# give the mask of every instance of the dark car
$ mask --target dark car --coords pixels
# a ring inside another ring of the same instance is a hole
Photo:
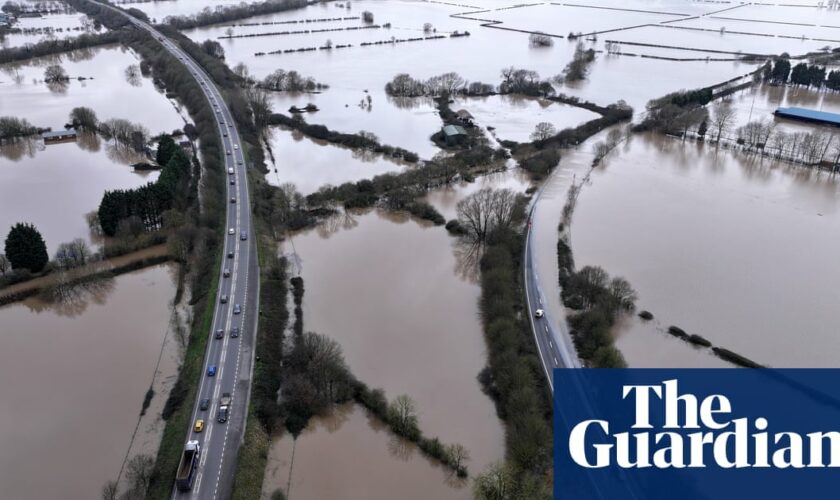
[[[238,337],[240,333],[240,331],[239,327],[233,327],[231,330],[231,337],[234,338]]]
[[[200,400],[199,410],[200,409],[201,411],[205,411],[209,408],[210,404],[210,399],[208,398],[204,398]]]
[[[227,407],[220,407],[217,413],[217,421],[220,423],[225,423],[228,419],[228,415],[229,411]]]
[[[247,232],[243,231],[240,234],[240,240],[245,241],[243,240],[247,240]]]
[[[211,365],[210,367],[209,365],[207,372],[207,376],[211,377],[215,376],[217,372],[217,368],[216,365]]]
[[[234,256],[234,251],[229,251],[227,255],[228,258],[233,258]]]
[[[228,302],[228,296],[226,295],[221,295],[220,299],[220,303],[224,304]]]
[[[218,339],[222,339],[224,334],[224,330],[222,329],[217,329],[215,332],[215,338]]]

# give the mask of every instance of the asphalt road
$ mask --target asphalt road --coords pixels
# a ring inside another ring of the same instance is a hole
[[[552,374],[554,368],[580,368],[581,364],[569,333],[565,316],[558,318],[552,317],[552,313],[545,305],[546,298],[541,289],[539,279],[533,264],[533,251],[531,235],[531,229],[534,222],[534,209],[541,193],[540,189],[534,196],[529,207],[524,256],[524,274],[527,306],[532,330],[544,370],[553,395],[554,391],[554,384]],[[534,314],[539,308],[545,312],[542,318],[536,318]]]
[[[147,31],[187,67],[199,84],[215,114],[216,120],[226,154],[224,160],[226,170],[233,169],[233,174],[227,176],[226,229],[218,292],[218,297],[228,296],[226,303],[216,302],[211,330],[207,334],[209,338],[203,373],[193,411],[187,440],[198,440],[201,446],[201,456],[191,491],[181,492],[173,487],[172,497],[179,499],[193,498],[202,499],[228,498],[231,492],[237,456],[243,437],[253,367],[259,295],[259,273],[251,221],[250,203],[245,162],[241,147],[241,141],[232,116],[217,87],[203,69],[174,43],[149,25],[118,9],[113,9],[127,16],[134,25]],[[216,419],[220,398],[223,393],[231,393],[232,405],[228,421],[220,424]],[[197,419],[204,419],[205,427],[201,433],[194,432],[193,425]],[[204,411],[199,410],[199,401],[206,398],[210,400],[210,408]],[[230,335],[233,328],[239,328],[241,333],[236,339]],[[211,365],[216,367],[216,376],[206,376]],[[219,329],[223,330],[223,339],[215,339],[215,332]],[[241,306],[241,314],[234,314],[235,305]],[[224,278],[225,270],[229,271],[229,276]]]

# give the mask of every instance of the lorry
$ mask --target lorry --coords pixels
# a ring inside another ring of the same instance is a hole
[[[220,404],[219,408],[217,412],[217,422],[224,423],[228,420],[229,416],[231,401],[232,401],[230,393],[224,392],[220,399]]]
[[[187,442],[182,453],[176,476],[176,487],[181,491],[189,491],[192,487],[194,478],[200,456],[200,448],[199,441],[192,440]]]

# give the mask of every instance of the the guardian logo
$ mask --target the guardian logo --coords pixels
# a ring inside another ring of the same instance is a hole
[[[737,404],[721,393],[699,398],[693,394],[680,392],[678,380],[672,379],[653,385],[623,385],[620,398],[632,408],[634,419],[629,431],[612,432],[609,419],[588,419],[575,424],[568,436],[568,452],[577,465],[587,468],[602,468],[616,466],[626,469],[637,468],[704,468],[711,465],[723,468],[815,468],[840,467],[840,431],[824,431],[801,433],[774,429],[771,422],[765,417],[751,418],[737,416]],[[660,405],[659,414],[664,414],[664,421],[656,426],[651,417],[655,405]]]
[[[554,491],[556,500],[742,500],[749,497],[765,500],[837,500],[840,474],[840,369],[555,369],[554,374]]]

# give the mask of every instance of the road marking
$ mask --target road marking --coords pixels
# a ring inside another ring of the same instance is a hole
[[[555,356],[553,356],[555,366],[556,364],[557,366],[558,362],[557,357]]]
[[[544,325],[544,329],[547,334],[549,331],[548,326],[546,325]]]

